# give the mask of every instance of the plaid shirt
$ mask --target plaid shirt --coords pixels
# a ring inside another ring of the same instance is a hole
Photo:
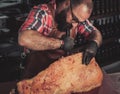
[[[46,36],[48,36],[52,30],[53,25],[53,21],[54,19],[52,18],[52,14],[47,5],[45,4],[41,4],[43,5],[34,6],[30,13],[29,14],[27,18],[21,27],[19,31],[30,30],[34,30],[39,32]],[[93,31],[95,31],[95,29],[93,25],[87,20],[78,24],[78,28],[77,28],[76,32],[80,32],[79,33],[84,35],[86,37]]]

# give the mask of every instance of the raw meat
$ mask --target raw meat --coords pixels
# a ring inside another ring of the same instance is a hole
[[[103,78],[103,74],[100,67],[99,66],[96,62],[95,58],[92,59],[89,65],[83,65],[82,62],[82,53],[78,53],[70,56],[64,57],[52,63],[48,68],[44,70],[34,77],[30,79],[23,80],[17,83],[18,90],[19,94],[69,94],[79,92],[86,92],[98,87],[101,86]]]

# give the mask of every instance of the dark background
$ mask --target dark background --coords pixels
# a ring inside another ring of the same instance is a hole
[[[21,72],[23,67],[21,66],[23,62],[21,56],[21,52],[22,48],[18,45],[17,40],[18,34],[18,30],[26,18],[31,8],[35,5],[37,5],[43,3],[47,3],[50,1],[48,0],[19,0],[19,3],[15,3],[15,1],[13,0],[4,0],[2,4],[0,0],[0,82],[16,81],[20,79]],[[90,21],[101,31],[103,38],[103,43],[101,47],[99,49],[96,56],[96,59],[98,63],[101,67],[104,67],[111,64],[118,64],[114,66],[118,66],[117,68],[112,68],[114,69],[107,72],[113,72],[120,71],[119,67],[120,66],[119,62],[120,58],[120,0],[94,0],[94,9],[92,14],[90,18]],[[15,4],[11,5],[9,5],[13,3]]]

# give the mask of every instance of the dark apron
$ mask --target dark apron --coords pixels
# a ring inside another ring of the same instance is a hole
[[[52,63],[57,60],[62,56],[65,54],[62,50],[58,50],[54,51],[56,50],[52,51],[51,50],[49,51],[34,51],[30,52],[28,55],[27,54],[23,63],[25,64],[23,64],[25,68],[25,69],[23,73],[22,79],[31,78],[37,75],[38,73],[46,68]]]

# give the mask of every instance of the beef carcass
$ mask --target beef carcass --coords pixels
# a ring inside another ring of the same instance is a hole
[[[95,88],[100,86],[102,82],[103,76],[103,74],[100,67],[99,66],[96,62],[95,58],[92,59],[89,65],[83,65],[82,62],[82,53],[78,53],[73,55],[65,57],[62,58],[57,61],[53,62],[48,68],[44,70],[39,73],[34,77],[30,79],[23,80],[18,82],[17,85],[18,90],[19,94],[69,94],[77,92],[86,92],[91,90]]]

